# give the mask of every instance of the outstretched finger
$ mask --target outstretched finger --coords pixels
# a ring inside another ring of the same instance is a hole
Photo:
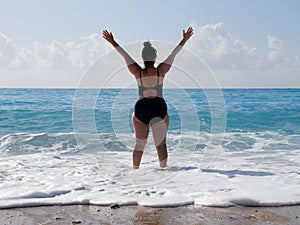
[[[102,34],[104,35],[102,36],[106,36],[107,34],[107,30],[103,30]]]
[[[104,34],[109,35],[109,31],[108,30],[104,30],[103,33]]]
[[[104,30],[103,33],[102,37],[107,40],[108,40],[109,35],[108,35],[107,31],[105,32]]]

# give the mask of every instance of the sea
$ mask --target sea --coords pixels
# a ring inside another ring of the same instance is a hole
[[[160,168],[151,132],[143,155],[140,169],[132,169],[132,153],[135,139],[131,119],[138,93],[137,89],[17,89],[5,88],[0,90],[0,208],[8,208],[34,206],[82,204],[108,206],[114,204],[123,205],[137,205],[153,207],[170,207],[187,205],[227,207],[236,205],[247,206],[283,206],[300,204],[300,89],[165,89],[164,94],[170,118],[167,141],[169,155],[167,168]]]

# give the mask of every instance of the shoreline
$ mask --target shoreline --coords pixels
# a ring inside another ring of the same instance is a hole
[[[158,225],[169,224],[175,225],[178,224],[199,224],[203,225],[218,224],[279,224],[300,224],[300,205],[290,206],[258,207],[233,206],[224,208],[197,206],[193,205],[176,207],[162,208],[154,208],[135,205],[129,206],[120,206],[116,205],[108,206],[84,205],[55,205],[53,206],[39,206],[19,208],[0,209],[0,218],[2,218],[0,224],[24,224],[28,225],[33,224],[124,224],[122,225],[131,224],[154,224]]]

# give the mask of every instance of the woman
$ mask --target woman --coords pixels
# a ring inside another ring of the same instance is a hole
[[[156,50],[152,47],[150,42],[145,42],[142,52],[142,56],[145,68],[141,68],[115,40],[112,33],[106,30],[103,31],[103,38],[107,40],[120,54],[125,60],[129,70],[136,78],[139,90],[139,99],[136,103],[132,119],[135,132],[135,145],[133,153],[133,168],[137,169],[139,167],[145,146],[147,142],[150,127],[151,127],[154,141],[157,151],[160,164],[160,167],[166,167],[168,155],[166,143],[166,138],[169,122],[169,117],[167,111],[167,106],[163,98],[162,91],[163,81],[166,74],[170,69],[175,57],[187,41],[193,34],[193,30],[190,26],[187,31],[183,30],[183,37],[181,41],[167,58],[155,68]]]

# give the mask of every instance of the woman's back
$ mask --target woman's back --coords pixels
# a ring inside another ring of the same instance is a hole
[[[138,82],[139,92],[140,97],[149,98],[159,97],[163,97],[162,94],[163,77],[160,74],[158,68],[152,67],[151,68],[141,69],[139,76]]]

